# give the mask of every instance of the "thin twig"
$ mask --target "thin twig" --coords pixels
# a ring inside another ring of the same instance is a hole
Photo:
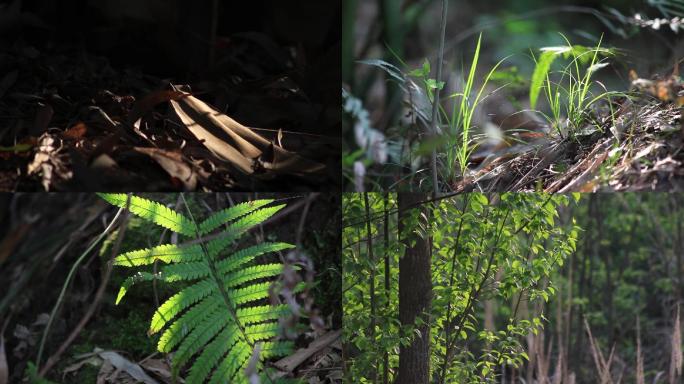
[[[436,139],[439,135],[440,131],[439,126],[439,112],[440,92],[441,90],[439,86],[441,80],[442,74],[444,48],[448,0],[443,0],[442,4],[441,27],[441,34],[440,39],[437,71],[436,78],[437,87],[435,92],[432,109],[432,137]],[[436,148],[433,146],[431,154],[431,168],[434,194],[433,197],[439,197],[439,189],[437,169],[437,155]]]
[[[295,243],[298,249],[300,247],[301,243],[302,234],[304,230],[304,226],[306,222],[306,218],[310,207],[311,202],[318,197],[318,193],[312,193],[307,199],[299,222],[296,237],[296,241]]]
[[[120,208],[115,217],[110,224],[104,231],[79,258],[72,267],[55,306],[52,312],[41,341],[38,357],[36,361],[36,367],[38,367],[50,326],[65,296],[66,290],[77,267],[90,252],[106,235],[111,230],[112,226],[117,220],[120,213],[124,210],[124,215],[120,223],[117,240],[112,250],[112,256],[105,267],[105,272],[94,298],[86,312],[76,326],[54,354],[49,357],[44,367],[39,370],[39,376],[42,377],[56,364],[60,357],[76,338],[95,312],[103,295],[110,277],[112,269],[112,265],[111,261],[118,252],[125,232],[129,217],[128,208],[130,201],[130,194],[127,200],[126,209]]]

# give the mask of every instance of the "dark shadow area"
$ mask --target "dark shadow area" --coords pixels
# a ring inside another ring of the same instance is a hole
[[[0,170],[0,190],[89,190],[108,189],[141,190],[207,189],[214,190],[327,190],[340,187],[340,33],[341,5],[339,0],[290,2],[259,0],[242,3],[219,1],[106,0],[40,1],[0,1],[0,153],[7,161]],[[247,156],[253,163],[249,173],[238,172],[226,157],[204,147],[202,139],[189,132],[169,107],[170,98],[154,92],[173,90],[173,86],[197,97],[219,113],[228,116],[279,147],[325,166],[318,172],[278,172],[270,168],[268,151]],[[140,154],[135,148],[162,148],[171,161]],[[197,185],[185,183],[177,168],[186,168],[202,177]],[[45,159],[35,159],[42,147]],[[44,145],[47,136],[56,146]],[[129,163],[141,164],[136,170]]]

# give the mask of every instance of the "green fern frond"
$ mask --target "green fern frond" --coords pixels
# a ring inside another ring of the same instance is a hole
[[[219,272],[223,273],[227,273],[236,269],[241,266],[250,262],[255,258],[266,253],[276,252],[295,247],[293,245],[285,243],[262,243],[257,245],[240,250],[224,260],[220,261],[217,265]]]
[[[163,332],[157,345],[157,349],[162,352],[168,353],[172,351],[192,329],[204,319],[219,309],[221,303],[218,295],[212,295],[202,301],[191,309],[185,312],[177,321],[172,324]]]
[[[173,367],[177,370],[184,366],[187,361],[202,348],[222,330],[227,326],[234,328],[234,334],[238,331],[233,324],[229,324],[230,320],[222,311],[217,311],[211,316],[207,318],[190,332],[177,348],[173,358]]]
[[[196,230],[195,224],[185,216],[159,203],[136,196],[132,196],[129,208],[130,212],[146,220],[151,221],[163,227],[186,236],[191,237],[195,236]],[[99,196],[108,202],[119,207],[125,208],[127,203],[127,194],[98,193]]]
[[[151,248],[132,251],[124,253],[115,257],[114,261],[114,265],[130,267],[148,265],[152,264],[157,260],[167,263],[174,263],[203,260],[203,252],[200,245],[180,246],[173,244],[166,244]]]
[[[253,343],[257,341],[269,339],[277,335],[278,329],[278,324],[273,322],[265,323],[246,327],[246,333],[250,338]]]
[[[163,328],[166,323],[170,321],[185,309],[198,302],[210,294],[215,292],[219,289],[214,282],[210,280],[201,280],[201,281],[186,288],[166,300],[155,312],[152,319],[150,327],[148,331],[150,334],[154,334]]]
[[[257,344],[261,343],[260,362],[256,365],[263,368],[263,359],[286,355],[292,351],[292,343],[278,340],[280,330],[278,320],[289,313],[288,305],[263,305],[258,302],[267,300],[274,279],[283,272],[283,264],[257,262],[258,258],[266,254],[293,248],[289,243],[267,242],[235,250],[236,244],[246,232],[263,222],[282,209],[285,205],[268,206],[274,201],[266,199],[242,203],[216,213],[198,225],[189,209],[187,217],[156,202],[132,196],[129,205],[130,212],[163,227],[195,239],[185,245],[168,244],[123,253],[115,258],[114,265],[132,267],[149,265],[157,261],[165,263],[157,274],[140,270],[123,281],[116,301],[118,305],[132,285],[147,281],[159,280],[167,283],[185,281],[191,283],[161,303],[153,315],[148,333],[152,334],[162,331],[157,347],[159,351],[167,353],[175,351],[172,361],[174,375],[178,375],[185,365],[190,365],[186,382],[191,384],[208,381],[218,383],[247,382],[247,378],[243,373]],[[98,194],[105,200],[116,206],[127,206],[126,194]]]
[[[200,224],[199,229],[201,235],[209,233],[227,222],[249,213],[274,201],[271,199],[264,199],[262,200],[256,200],[235,205],[234,207],[228,208],[218,212],[205,220]]]
[[[155,275],[147,272],[139,272],[127,278],[121,286],[116,302],[117,305],[131,286],[144,281],[159,280],[166,282],[171,282],[195,280],[209,276],[210,270],[207,264],[203,261],[197,261],[179,262],[183,260],[195,260],[201,257],[202,251],[200,247],[194,248],[188,247],[184,250],[175,249],[173,253],[167,250],[158,252],[148,252],[151,250],[142,250],[129,252],[119,256],[115,259],[115,265],[129,266],[150,264],[154,259],[167,262],[174,261],[178,264],[172,264],[162,267],[161,271]],[[292,248],[295,246],[285,243],[262,243],[239,251],[220,261],[217,265],[218,273],[225,274],[241,266],[250,262],[257,257],[264,254]]]
[[[196,360],[192,367],[190,368],[190,372],[187,378],[187,382],[200,382],[202,378],[206,378],[214,367],[216,366],[221,359],[233,346],[237,340],[238,336],[237,329],[229,327],[223,330],[205,349]]]
[[[170,282],[194,280],[206,277],[210,274],[209,268],[205,262],[186,262],[188,263],[174,264],[162,267],[163,278],[165,282]]]
[[[121,286],[115,302],[118,305],[127,292],[130,287],[134,284],[144,281],[158,280],[162,280],[161,274],[151,274],[153,273],[139,271],[135,274],[125,279]]]
[[[271,283],[257,283],[259,284],[254,284],[247,287],[231,291],[229,291],[234,300],[234,304],[243,304],[259,300],[268,297],[268,293]]]
[[[272,320],[277,320],[285,315],[289,312],[289,308],[285,305],[279,305],[277,306],[260,306],[244,308],[237,311],[238,316],[244,325],[247,325]]]
[[[224,286],[227,288],[235,287],[254,280],[270,277],[277,276],[282,272],[283,268],[282,264],[267,264],[265,265],[260,265],[246,268],[240,271],[233,273],[224,276]]]
[[[251,351],[248,345],[244,344],[236,344],[232,349],[231,358],[223,358],[221,362],[208,383],[213,384],[225,383],[225,377],[233,377],[240,369],[245,367],[251,354]]]

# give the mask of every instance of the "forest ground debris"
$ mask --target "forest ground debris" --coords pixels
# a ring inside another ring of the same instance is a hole
[[[528,144],[517,146],[511,154],[491,158],[472,172],[469,176],[454,186],[454,191],[463,192],[475,190],[488,191],[512,190],[517,191],[574,192],[666,190],[684,190],[684,171],[681,166],[684,162],[681,110],[677,104],[652,101],[631,101],[627,98],[617,101],[615,115],[603,119],[600,126],[587,126],[573,138],[552,137],[534,145]]]

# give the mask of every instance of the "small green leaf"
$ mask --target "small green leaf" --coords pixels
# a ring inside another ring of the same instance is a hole
[[[536,108],[537,100],[540,92],[546,79],[552,64],[560,53],[566,52],[562,49],[554,49],[550,48],[543,48],[541,56],[537,62],[531,78],[530,91],[530,108],[532,109]],[[565,48],[569,49],[569,47],[559,47],[561,48]]]

